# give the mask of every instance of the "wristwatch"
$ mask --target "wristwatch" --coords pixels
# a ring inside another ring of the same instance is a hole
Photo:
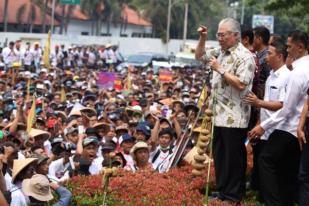
[[[221,66],[218,70],[218,73],[223,77],[225,73],[225,71]]]

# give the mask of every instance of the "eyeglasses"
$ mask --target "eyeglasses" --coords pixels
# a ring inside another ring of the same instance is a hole
[[[224,38],[229,34],[234,33],[230,31],[223,33],[217,33],[216,36],[218,38]]]

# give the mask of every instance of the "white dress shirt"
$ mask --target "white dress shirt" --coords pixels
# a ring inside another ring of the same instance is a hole
[[[65,164],[63,164],[64,159],[62,158],[59,159],[54,161],[53,160],[49,166],[49,171],[48,173],[50,178],[51,178],[59,182],[59,181],[63,181],[69,179],[69,174],[68,167],[70,166],[70,162],[68,162]]]
[[[271,117],[261,123],[261,127],[266,131],[272,128],[277,129],[288,132],[296,137],[297,137],[297,128],[300,116],[307,96],[306,94],[309,87],[309,55],[300,58],[293,62],[293,70],[290,74],[290,77],[287,86],[287,91],[284,100],[283,104],[283,108],[271,115]]]
[[[33,50],[30,49],[26,49],[23,54],[24,65],[30,66],[32,63],[34,59],[34,54]]]
[[[290,74],[290,70],[285,66],[287,65],[284,65],[276,71],[271,71],[269,76],[267,79],[265,86],[265,90],[264,101],[276,101],[283,102],[286,92],[285,90],[287,85]],[[275,111],[272,111],[267,109],[261,108],[260,114],[260,118],[261,122],[262,122],[268,119],[271,115],[275,113]],[[271,128],[267,130],[261,138],[263,140],[268,140],[269,135],[275,130]]]
[[[16,54],[14,52],[14,48],[13,50],[8,47],[5,47],[2,52],[4,63],[9,66],[11,66],[13,62],[14,62],[16,58]]]

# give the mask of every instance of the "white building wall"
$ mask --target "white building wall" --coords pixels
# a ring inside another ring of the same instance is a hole
[[[53,49],[55,45],[63,44],[67,47],[74,45],[104,45],[110,43],[118,45],[121,52],[126,55],[141,52],[153,52],[166,53],[166,44],[163,43],[161,39],[149,38],[137,38],[115,37],[108,37],[84,36],[78,35],[74,34],[62,35],[52,35],[52,39],[51,44]],[[47,34],[20,33],[0,32],[0,46],[3,47],[4,42],[15,41],[21,39],[24,45],[27,41],[32,42],[38,42],[44,47],[47,38]],[[170,40],[168,47],[168,52],[178,53],[183,44],[183,40]],[[207,45],[216,47],[218,45],[217,41],[209,41],[205,43]],[[197,44],[197,40],[188,40],[187,42],[194,45]]]
[[[74,20],[70,20],[70,22],[68,26],[67,33],[69,35],[82,35],[82,32],[88,32],[91,36],[92,22],[90,21]],[[129,37],[131,37],[133,32],[134,33],[150,33],[150,35],[152,31],[151,27],[147,27],[136,25],[131,24],[127,24],[126,28],[127,29],[121,33],[125,34]],[[110,28],[110,32],[112,36],[120,37],[120,28],[121,27],[120,23],[117,24],[111,23]],[[104,21],[102,24],[101,33],[106,35],[107,31],[107,25]],[[56,26],[55,31],[55,33],[59,33],[60,28]]]

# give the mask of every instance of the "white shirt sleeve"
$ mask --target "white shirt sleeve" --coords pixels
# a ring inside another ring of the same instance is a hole
[[[302,89],[302,78],[298,77],[295,73],[291,73],[290,80],[289,78],[289,82],[287,85],[287,91],[284,100],[283,104],[283,108],[274,113],[271,117],[261,123],[261,127],[265,130],[267,130],[273,127],[277,124],[285,120],[292,114],[295,112],[296,106],[301,98],[302,98],[302,96],[301,92],[294,92],[297,91],[301,91]]]

